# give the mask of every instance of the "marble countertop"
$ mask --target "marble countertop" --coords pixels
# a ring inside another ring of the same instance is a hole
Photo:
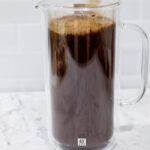
[[[0,96],[0,150],[51,150],[52,148],[48,141],[47,137],[46,120],[46,100],[44,92],[28,92],[26,93],[1,93]],[[150,91],[148,91],[141,102],[133,106],[118,108],[117,115],[120,132],[117,133],[117,145],[115,150],[150,150]],[[129,89],[126,93],[132,93]]]

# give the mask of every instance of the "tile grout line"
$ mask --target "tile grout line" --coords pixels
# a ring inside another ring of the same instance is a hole
[[[21,53],[26,53],[28,52],[25,52],[23,51],[21,41],[22,43],[21,35],[22,27],[27,27],[28,28],[33,27],[31,28],[41,26],[40,24],[18,24],[17,27],[17,33],[18,39],[18,43],[17,48],[18,46],[18,52]],[[29,52],[27,53],[43,53],[41,51],[41,49],[30,48],[32,50]],[[40,50],[40,52],[37,52],[37,50]]]

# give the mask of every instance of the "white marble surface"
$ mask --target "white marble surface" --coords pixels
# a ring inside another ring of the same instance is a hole
[[[0,150],[51,150],[52,148],[49,143],[47,138],[46,119],[46,101],[45,97],[44,92],[36,92],[32,93],[1,93],[0,96]],[[118,115],[118,122],[120,125],[120,132],[117,136],[117,146],[114,150],[150,150],[150,91],[148,91],[143,99],[140,103],[133,106],[125,107],[121,108],[117,113]],[[131,93],[130,90],[126,93]]]

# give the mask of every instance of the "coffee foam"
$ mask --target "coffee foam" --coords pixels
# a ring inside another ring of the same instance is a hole
[[[83,14],[79,12],[76,12],[76,14],[68,16],[65,16],[60,18],[54,19],[49,22],[49,28],[50,30],[55,32],[59,34],[73,34],[73,35],[77,34],[81,35],[83,34],[87,34],[91,32],[96,32],[102,29],[112,25],[113,23],[114,25],[114,21],[108,18],[106,18],[91,12],[86,13],[88,14]]]

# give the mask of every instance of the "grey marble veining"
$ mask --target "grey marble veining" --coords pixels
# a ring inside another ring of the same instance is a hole
[[[47,138],[47,133],[46,124],[47,126],[46,117],[46,100],[44,92],[35,92],[33,93],[1,93],[0,96],[0,150],[51,150],[52,148]],[[117,122],[119,130],[116,135],[117,146],[114,150],[150,150],[150,90],[146,95],[141,102],[133,106],[124,107],[120,108],[118,106],[117,115]],[[128,93],[132,91],[129,90]]]

